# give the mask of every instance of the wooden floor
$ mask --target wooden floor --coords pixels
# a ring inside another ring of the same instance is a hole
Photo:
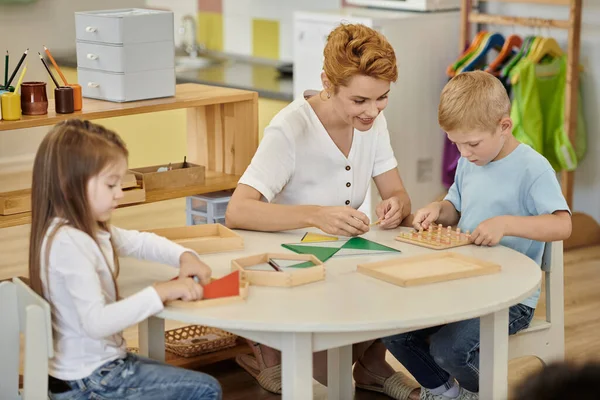
[[[580,362],[600,359],[600,300],[600,246],[566,252],[565,257],[565,313],[566,353],[569,360]],[[185,225],[185,200],[179,199],[140,206],[118,209],[115,214],[114,223],[124,228],[141,229],[157,228]],[[224,388],[224,400],[268,400],[281,398],[262,390],[249,375],[232,361],[224,361],[200,369],[218,378]],[[29,226],[0,229],[0,279],[21,275],[27,275],[27,247]],[[540,368],[539,362],[531,357],[512,361],[509,366],[509,381],[512,389],[517,382],[528,374]],[[355,394],[355,400],[388,399],[384,396],[359,390]],[[137,346],[136,327],[128,329],[125,333],[130,346]],[[324,398],[325,388],[319,385],[315,386],[315,398]],[[543,294],[536,314],[544,315]],[[181,325],[168,321],[167,330]],[[391,358],[390,361],[396,369],[401,369],[400,365]]]

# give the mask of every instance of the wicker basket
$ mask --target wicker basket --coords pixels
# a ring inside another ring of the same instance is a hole
[[[213,352],[232,347],[236,345],[237,336],[217,328],[198,325],[193,325],[171,330],[165,332],[165,349],[182,357],[192,357],[207,353]]]

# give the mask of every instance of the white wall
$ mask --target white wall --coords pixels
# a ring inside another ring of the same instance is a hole
[[[31,4],[0,4],[0,69],[2,82],[4,78],[4,57],[7,49],[10,54],[9,76],[23,53],[28,47],[26,81],[51,81],[40,60],[37,51],[43,53],[43,45],[47,46],[53,54],[68,51],[75,52],[75,32],[74,11],[136,7],[143,7],[144,0],[39,0]],[[32,157],[48,127],[0,132],[0,173],[22,168],[32,162]],[[47,90],[51,96],[53,86],[49,83]]]
[[[590,215],[600,222],[600,53],[600,0],[584,0],[581,51],[580,61],[585,70],[581,77],[581,88],[588,139],[587,153],[586,157],[575,172],[574,210],[584,212]],[[544,6],[532,4],[527,5],[491,3],[487,7],[488,12],[495,14],[513,15],[568,20],[568,7],[562,6]],[[567,50],[567,31],[558,29],[547,29],[519,28],[492,26],[491,29],[509,34],[514,33],[525,35],[530,34],[539,34],[556,38],[563,48]]]

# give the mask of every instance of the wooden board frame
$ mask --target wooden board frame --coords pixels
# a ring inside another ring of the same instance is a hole
[[[138,179],[141,178],[146,191],[166,190],[164,189],[172,190],[192,185],[203,185],[205,182],[205,167],[203,166],[188,162],[189,167],[182,169],[183,163],[171,163],[172,170],[158,172],[159,168],[167,166],[165,165],[157,165],[130,169],[130,172],[134,173]]]
[[[468,256],[453,252],[438,253],[408,257],[399,257],[379,262],[363,264],[358,265],[357,272],[400,286],[407,287],[440,282],[497,273],[501,270],[501,266],[495,263]],[[421,264],[429,262],[433,263],[440,260],[450,260],[457,261],[467,264],[478,266],[477,268],[450,271],[451,266],[448,266],[448,271],[439,272],[433,271],[429,274],[423,273],[422,276],[411,276],[407,273],[405,277],[395,276],[384,270],[391,268],[391,267],[404,268],[409,272],[408,267],[419,268],[419,271],[425,271]]]
[[[446,250],[452,248],[459,247],[471,244],[469,231],[461,233],[460,229],[452,230],[451,227],[444,228],[441,224],[437,225],[431,225],[430,228],[434,227],[432,233],[432,238],[438,236],[436,232],[441,231],[446,238],[449,234],[453,237],[458,237],[458,240],[447,243],[438,243],[434,240],[428,239],[428,230],[417,233],[415,231],[409,232],[402,232],[399,236],[395,237],[395,240],[406,243],[436,250]],[[421,236],[411,237],[416,234]]]
[[[235,232],[221,224],[204,224],[200,225],[188,226],[181,227],[147,230],[147,232],[151,232],[164,237],[175,242],[200,254],[205,254],[240,250],[244,249],[244,242],[242,237]]]
[[[179,300],[167,302],[164,306],[168,307],[194,309],[226,305],[246,301],[249,290],[249,281],[240,273],[240,291],[238,296],[233,296],[187,302],[185,301]]]
[[[267,253],[231,260],[231,271],[239,270],[241,274],[249,281],[251,285],[261,286],[288,287],[298,286],[314,282],[320,281],[325,279],[325,264],[311,254]],[[247,270],[244,268],[267,262],[270,258],[277,259],[305,261],[310,261],[316,266],[297,270],[275,271],[253,271]]]

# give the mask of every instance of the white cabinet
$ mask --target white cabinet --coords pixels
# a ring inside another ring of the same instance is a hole
[[[82,88],[83,97],[119,102],[175,96],[175,72],[173,26],[173,13],[169,11],[138,9],[111,10],[80,12],[75,13],[77,47],[78,81]]]
[[[328,33],[341,22],[360,23],[373,28],[384,34],[395,50],[399,76],[390,93],[388,106],[384,112],[389,128],[392,146],[399,164],[399,170],[411,198],[414,210],[425,205],[445,192],[441,180],[441,164],[444,135],[437,123],[437,109],[440,93],[447,80],[445,73],[446,67],[456,58],[459,32],[459,13],[454,11],[449,12],[423,13],[375,10],[356,8],[346,8],[325,12],[295,12],[294,63],[294,97],[301,96],[304,91],[310,89],[322,90],[320,76],[323,65],[323,51]],[[373,184],[372,190],[361,210],[371,215],[379,199]]]

